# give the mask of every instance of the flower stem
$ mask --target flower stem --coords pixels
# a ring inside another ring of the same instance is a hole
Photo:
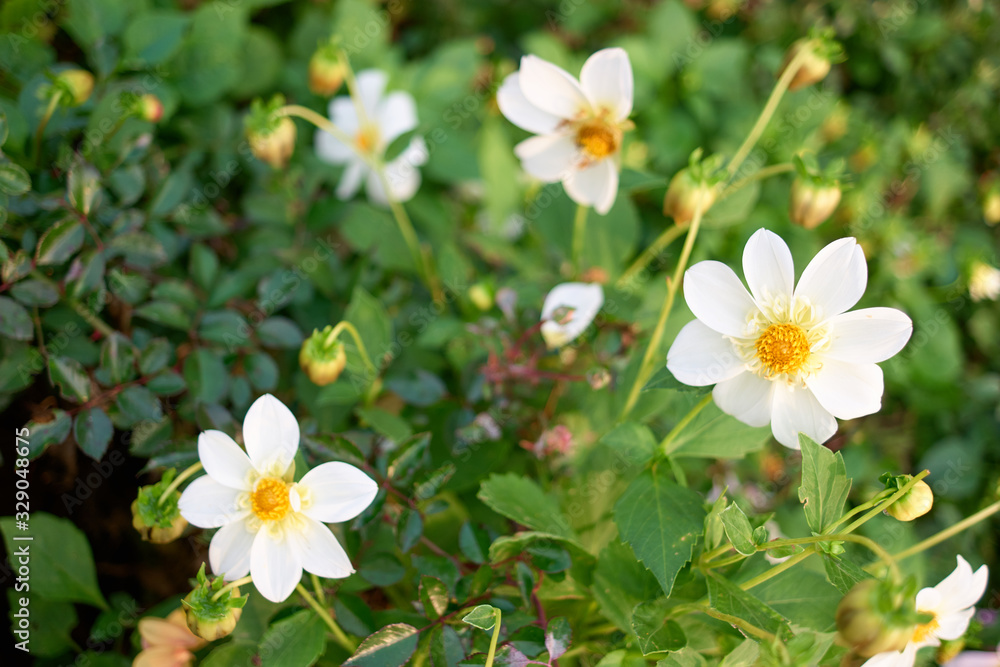
[[[346,650],[352,655],[358,647],[338,625],[323,606],[319,604],[315,598],[299,583],[296,588],[299,593],[326,624],[329,628],[334,636],[335,640]]]
[[[677,265],[672,278],[669,283],[667,295],[660,313],[658,321],[637,373],[636,378],[632,386],[620,418],[624,420],[635,406],[642,388],[648,380],[653,368],[653,359],[658,351],[661,343],[668,317],[673,306],[678,289],[700,227],[703,212],[699,206],[695,212]]]
[[[224,586],[212,596],[211,600],[216,601],[222,597],[225,593],[242,585],[252,582],[252,576],[247,576],[229,583]]]
[[[617,281],[615,287],[620,290],[627,289],[638,274],[646,268],[660,252],[683,233],[686,228],[675,224],[669,227],[645,250]]]
[[[311,579],[316,597],[320,604],[326,606],[326,597],[322,585],[318,576],[314,573],[310,573]]]
[[[372,361],[362,340],[356,328],[348,320],[343,320],[336,325],[327,338],[328,344],[336,340],[341,332],[345,330],[350,334],[359,350],[361,354],[362,359],[369,371],[374,377],[378,377],[378,370]]]
[[[41,157],[41,144],[44,131],[64,93],[62,89],[57,89],[50,99],[36,131],[34,149],[34,162],[37,167]]]
[[[776,639],[775,635],[760,628],[741,618],[720,612],[710,607],[705,607],[700,611],[711,617],[727,623],[742,630],[748,634],[761,639],[772,641]]]
[[[974,525],[1000,511],[1000,501],[997,501],[976,513],[924,540],[894,555],[894,559],[898,561],[920,553],[933,546]]]
[[[572,244],[572,263],[578,276],[583,270],[582,261],[583,248],[586,229],[586,223],[589,207],[579,204],[574,217]]]
[[[762,168],[750,175],[734,183],[723,190],[717,199],[720,201],[725,199],[744,187],[755,181],[762,180],[778,174],[794,171],[795,167],[793,163],[783,163]]]
[[[815,549],[807,549],[797,554],[793,555],[789,559],[778,564],[757,576],[740,584],[740,589],[747,590],[753,588],[787,570],[804,560],[816,552]]]
[[[907,493],[914,485],[925,477],[930,474],[929,470],[925,470],[916,475],[905,485],[895,493],[880,503],[873,509],[849,525],[840,534],[847,534],[851,533],[872,518],[883,511]]]
[[[309,108],[299,105],[286,105],[275,111],[275,117],[298,117],[311,123],[319,129],[330,134],[350,149],[370,166],[374,168],[371,156],[364,152],[358,150],[352,138],[342,131],[327,118]]]
[[[184,481],[196,472],[200,471],[203,467],[202,463],[198,461],[187,468],[174,479],[172,483],[168,486],[158,500],[157,505],[162,505],[179,486]]]
[[[712,400],[712,393],[709,392],[687,413],[667,435],[660,444],[663,455],[670,455],[674,450],[671,446],[680,434],[694,419]]]
[[[778,80],[757,121],[727,166],[727,171],[731,178],[735,174],[759,139],[775,111],[781,99],[801,65],[809,55],[811,49],[803,48],[796,54]]]
[[[809,537],[775,540],[757,548],[762,551],[787,546],[813,544],[823,542],[846,541],[856,543],[866,547],[881,559],[891,572],[895,581],[901,581],[902,577],[894,558],[882,547],[872,540],[864,536],[842,533],[827,535],[817,535]]]
[[[500,629],[501,619],[501,610],[496,608],[495,615],[495,621],[493,629],[493,633],[486,660],[485,667],[492,667],[494,659]]]

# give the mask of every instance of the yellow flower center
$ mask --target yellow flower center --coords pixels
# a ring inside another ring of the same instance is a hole
[[[368,153],[372,152],[378,145],[379,135],[378,129],[373,125],[366,125],[361,128],[355,137],[355,143],[357,147],[361,152]]]
[[[289,487],[283,480],[275,478],[261,478],[251,495],[251,507],[254,514],[263,521],[275,521],[283,518],[291,508]]]
[[[765,367],[768,375],[792,374],[799,370],[808,360],[810,353],[810,346],[806,335],[802,328],[794,324],[771,324],[758,338],[755,344],[756,356]]]
[[[600,120],[595,120],[580,126],[577,131],[576,140],[577,145],[590,157],[594,159],[602,159],[614,153],[618,147],[618,136],[615,130],[605,122]]]
[[[925,624],[919,625],[916,628],[913,635],[912,640],[915,643],[924,641],[933,636],[933,633],[939,629],[939,623],[936,615],[932,620]],[[931,612],[922,612],[926,614]]]

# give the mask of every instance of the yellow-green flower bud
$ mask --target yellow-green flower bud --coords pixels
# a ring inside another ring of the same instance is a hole
[[[184,531],[189,523],[180,515],[178,504],[180,493],[176,490],[171,491],[167,497],[161,500],[178,472],[174,469],[170,469],[163,476],[160,481],[155,484],[141,487],[131,506],[134,527],[139,533],[143,540],[158,544],[167,543],[177,539]]]
[[[794,58],[802,51],[806,51],[804,58],[789,85],[789,90],[794,91],[820,81],[826,77],[831,69],[831,62],[816,51],[814,41],[805,37],[793,43],[786,54],[778,75],[780,78]]]
[[[911,521],[929,512],[933,505],[933,493],[929,485],[920,480],[904,495],[884,511],[889,515],[900,521]]]
[[[94,88],[94,77],[90,72],[80,69],[70,69],[58,73],[55,78],[57,86],[68,95],[63,101],[70,106],[80,106],[88,100]]]
[[[288,117],[276,114],[284,104],[284,97],[277,95],[265,105],[261,100],[255,100],[251,105],[251,110],[245,120],[245,131],[253,154],[262,161],[276,168],[282,168],[286,166],[295,149],[296,131],[295,123]]]
[[[711,207],[717,196],[717,191],[715,187],[693,179],[688,169],[682,169],[671,180],[664,202],[663,214],[672,217],[677,225],[684,225],[690,223],[699,207],[703,213]]]
[[[807,229],[813,229],[824,222],[833,214],[841,199],[842,193],[840,187],[836,185],[818,185],[801,178],[796,178],[791,187],[789,213],[792,222]]]
[[[242,614],[242,608],[248,600],[246,596],[240,597],[238,586],[225,590],[216,600],[215,596],[226,584],[221,577],[210,580],[205,574],[205,566],[203,562],[197,577],[197,585],[182,601],[187,624],[192,633],[208,641],[215,641],[231,634],[235,628]]]
[[[333,337],[333,326],[327,326],[322,331],[316,330],[303,344],[300,351],[299,360],[300,365],[313,383],[319,386],[323,386],[336,382],[346,365],[347,358],[344,345]]]
[[[487,311],[492,308],[494,301],[493,292],[488,286],[482,283],[476,283],[470,287],[468,294],[470,301],[478,308],[483,311]]]
[[[346,78],[347,66],[341,59],[335,48],[329,45],[323,45],[317,49],[309,61],[308,72],[309,89],[317,95],[330,96],[338,91]]]
[[[159,98],[152,94],[145,94],[139,98],[138,105],[138,114],[140,118],[152,123],[157,123],[161,120],[164,110],[163,104]]]
[[[906,597],[891,589],[887,582],[870,579],[857,583],[841,601],[836,612],[836,621],[839,642],[850,648],[860,656],[868,658],[882,652],[902,650],[913,635],[915,624],[910,622],[905,614],[899,614]],[[915,606],[910,599],[910,609]]]

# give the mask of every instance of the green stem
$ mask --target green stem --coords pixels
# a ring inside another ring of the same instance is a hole
[[[340,333],[345,330],[350,334],[359,350],[363,361],[374,378],[378,376],[378,370],[373,363],[361,338],[356,328],[348,320],[343,320],[338,323],[327,337],[327,341],[331,343],[336,340]]]
[[[97,331],[105,337],[109,337],[114,334],[114,330],[85,305],[59,288],[57,284],[37,270],[31,272],[32,277],[44,283],[61,294],[63,301],[75,311]]]
[[[319,578],[316,574],[310,572],[310,575],[316,597],[321,605],[326,606],[326,597]]]
[[[668,286],[668,291],[649,345],[646,350],[622,412],[621,419],[624,420],[635,406],[642,388],[648,380],[653,368],[653,359],[658,352],[668,318],[673,306],[678,289],[700,227],[702,216],[702,210],[698,207],[691,222],[679,260],[674,272],[673,277]]]
[[[660,444],[660,448],[663,454],[668,456],[675,450],[671,447],[680,434],[694,419],[712,400],[712,393],[709,392],[694,406],[689,411],[675,426],[667,435]]]
[[[34,149],[34,162],[37,167],[41,156],[41,144],[44,131],[63,95],[63,91],[61,88],[56,90],[50,99],[36,131]]]
[[[779,78],[756,123],[727,166],[727,171],[731,178],[742,164],[760,137],[777,108],[779,102],[800,67],[812,51],[807,48],[802,48],[795,56]]]
[[[329,628],[334,636],[335,640],[346,650],[352,655],[358,647],[338,625],[322,605],[299,583],[296,588],[299,593],[326,624]]]
[[[914,485],[925,477],[930,474],[930,470],[925,470],[916,475],[904,486],[873,509],[852,523],[840,533],[847,534],[851,533],[872,518],[885,510],[908,492]]]
[[[180,485],[184,481],[196,472],[200,471],[204,467],[200,461],[193,464],[180,473],[166,489],[157,502],[158,506],[163,504]]]
[[[1000,511],[1000,501],[997,501],[969,517],[910,547],[892,557],[898,561],[920,553],[933,546],[974,525]]]
[[[501,610],[496,608],[495,615],[495,622],[490,645],[485,664],[485,667],[492,667],[494,660],[495,652],[500,630],[501,620]]]
[[[686,228],[675,224],[667,228],[640,256],[622,275],[615,284],[616,289],[625,290],[638,274],[646,268],[660,252],[683,233]]]
[[[247,576],[229,583],[224,586],[212,596],[211,600],[216,601],[222,597],[227,592],[242,585],[252,582],[252,576]]]
[[[586,230],[586,223],[589,207],[579,204],[574,217],[572,244],[572,264],[578,276],[583,271],[582,261],[583,249]]]
[[[749,590],[798,564],[816,552],[815,549],[807,549],[802,552],[794,555],[757,576],[740,584],[740,588],[744,590]]]
[[[782,163],[762,168],[750,175],[734,183],[726,188],[719,196],[717,201],[722,201],[747,185],[758,180],[763,180],[771,176],[792,171],[796,168],[793,163]]]
[[[720,612],[710,607],[706,607],[700,610],[707,615],[734,626],[740,629],[748,634],[764,640],[773,641],[777,638],[775,635],[760,628],[741,618]]]
[[[841,525],[858,514],[867,510],[884,501],[889,496],[885,490],[868,501],[854,508],[845,514],[828,527],[824,532],[828,534],[833,532]]]
[[[882,547],[872,540],[864,536],[842,533],[828,535],[818,535],[809,537],[775,540],[757,548],[764,551],[786,546],[815,544],[821,542],[847,541],[859,544],[867,548],[880,558],[889,569],[894,580],[898,582],[902,580],[901,574],[893,557]]]
[[[329,133],[355,153],[358,157],[366,162],[370,167],[374,168],[374,164],[370,155],[363,151],[358,150],[354,140],[324,116],[306,107],[299,105],[287,105],[282,107],[275,112],[275,117],[298,117],[311,123],[319,129]]]

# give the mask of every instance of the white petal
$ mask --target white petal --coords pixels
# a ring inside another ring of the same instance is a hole
[[[249,514],[249,510],[239,508],[239,496],[245,492],[224,485],[216,481],[209,474],[196,479],[186,487],[179,500],[180,514],[191,524],[203,528],[215,528],[241,519]]]
[[[974,573],[971,566],[960,554],[956,558],[957,564],[956,569],[932,589],[939,596],[940,602],[932,607],[920,607],[920,596],[918,592],[918,609],[929,609],[942,614],[946,614],[973,606],[979,601],[985,591],[988,578],[988,569],[984,565]]]
[[[253,468],[247,455],[232,438],[223,432],[216,430],[210,430],[199,434],[198,445],[199,458],[207,474],[221,484],[235,489],[249,490],[249,477]]]
[[[751,236],[745,247],[743,255],[743,268],[747,283],[754,298],[761,304],[777,296],[791,297],[794,287],[794,265],[791,253],[784,241],[777,235],[765,229],[760,229]]]
[[[805,298],[819,310],[819,319],[824,320],[844,312],[855,305],[863,294],[867,283],[867,267],[863,252],[854,238],[848,237],[829,244],[816,255],[803,272],[795,291],[795,298]]]
[[[532,137],[516,145],[514,149],[515,155],[522,160],[522,168],[530,175],[545,182],[553,182],[561,180],[570,173],[579,158],[579,149],[571,137],[564,134],[554,134],[550,135]]]
[[[327,162],[334,164],[341,164],[349,161],[356,156],[354,150],[337,139],[332,135],[324,131],[317,131],[315,140],[316,144],[315,149],[318,157]]]
[[[278,461],[288,464],[293,460],[298,447],[300,434],[297,420],[288,408],[271,394],[264,394],[250,406],[244,419],[243,430],[243,440],[254,467],[259,471]]]
[[[880,368],[874,364],[857,364],[823,358],[821,370],[805,379],[805,383],[825,409],[839,419],[853,419],[878,412],[881,407],[881,400],[884,389],[883,374]]]
[[[944,667],[1000,667],[1000,656],[995,652],[971,651],[964,651],[952,660],[945,664]]]
[[[863,663],[862,667],[913,667],[915,661],[917,650],[917,646],[909,642],[903,652],[892,651],[880,653]]]
[[[211,540],[209,551],[209,559],[213,573],[223,576],[229,582],[246,576],[250,570],[250,560],[251,550],[256,533],[249,530],[245,520],[230,522],[218,530]]]
[[[497,93],[497,103],[504,116],[515,125],[534,134],[552,134],[564,119],[540,109],[531,104],[522,92],[519,72],[515,72],[507,76]]]
[[[522,57],[520,69],[520,86],[525,97],[533,106],[562,119],[572,119],[591,112],[591,107],[578,82],[568,72],[532,54]]]
[[[746,365],[736,354],[732,342],[700,321],[694,319],[679,332],[667,354],[667,367],[677,380],[690,386],[705,386],[725,381],[744,371]]]
[[[360,160],[354,160],[349,163],[342,174],[340,181],[336,190],[336,194],[338,198],[345,201],[351,199],[357,192],[364,177],[370,173],[370,169],[365,163]]]
[[[953,640],[961,638],[967,630],[971,620],[975,614],[975,607],[969,607],[969,608],[951,613],[938,619],[939,625],[934,634],[938,639],[945,640]]]
[[[831,332],[831,346],[824,352],[824,356],[856,363],[874,363],[884,361],[898,353],[905,345],[911,336],[913,327],[912,322],[906,314],[896,309],[880,307],[857,310],[838,315],[830,320]]]
[[[383,71],[375,69],[369,69],[357,73],[356,79],[358,92],[363,107],[370,120],[374,120],[374,115],[378,107],[388,81],[388,74]]]
[[[595,110],[603,108],[611,110],[615,119],[621,121],[627,118],[632,111],[634,81],[630,60],[625,50],[617,47],[600,50],[588,58],[581,71],[580,82],[583,90]]]
[[[310,502],[302,512],[315,520],[327,523],[337,523],[350,520],[358,515],[368,507],[377,495],[378,489],[376,482],[355,466],[341,462],[330,462],[319,465],[305,474],[297,485],[303,489]]]
[[[784,382],[776,381],[774,385],[773,404],[771,424],[773,434],[780,444],[793,449],[799,449],[798,433],[803,433],[818,443],[822,443],[829,439],[837,430],[837,423],[835,418],[821,406],[809,389],[793,387]]]
[[[606,215],[614,203],[618,192],[619,176],[616,164],[613,159],[603,159],[584,168],[570,171],[563,179],[563,185],[568,195],[578,204],[592,206],[597,214]]]
[[[302,531],[293,534],[291,538],[295,544],[295,548],[301,560],[303,569],[321,577],[332,578],[345,578],[351,575],[355,571],[351,564],[350,559],[329,528],[318,521],[307,517],[300,517]]]
[[[258,531],[251,549],[251,574],[254,584],[263,597],[277,603],[286,600],[302,578],[302,562],[290,533],[284,539],[277,539],[266,527]]]
[[[352,138],[358,131],[360,124],[357,112],[357,108],[352,99],[347,96],[341,96],[331,100],[328,107],[328,111],[331,122],[347,135]]]
[[[742,338],[749,318],[759,312],[755,303],[734,272],[726,265],[717,261],[702,261],[689,268],[685,273],[683,286],[686,303],[696,317],[712,329],[723,334]]]
[[[427,162],[428,154],[426,144],[422,137],[414,137],[407,148],[393,160],[385,165],[385,175],[394,199],[398,202],[405,202],[412,198],[420,187],[421,181],[421,176],[417,167]],[[388,206],[388,202],[380,179],[372,172],[367,179],[366,190],[369,200],[380,205]]]
[[[773,396],[775,383],[751,372],[745,372],[716,385],[713,391],[713,399],[721,410],[750,426],[761,427],[770,423],[773,409]]]
[[[378,125],[382,140],[387,147],[394,139],[417,127],[418,123],[415,101],[409,93],[400,91],[392,92],[382,100],[376,113],[375,121]]]
[[[577,338],[590,324],[596,316],[604,302],[603,288],[598,284],[578,283],[563,283],[553,288],[546,297],[542,307],[541,319],[544,323],[542,327],[542,334],[550,348],[561,346]],[[558,309],[566,309],[572,312],[556,321],[551,318]]]

